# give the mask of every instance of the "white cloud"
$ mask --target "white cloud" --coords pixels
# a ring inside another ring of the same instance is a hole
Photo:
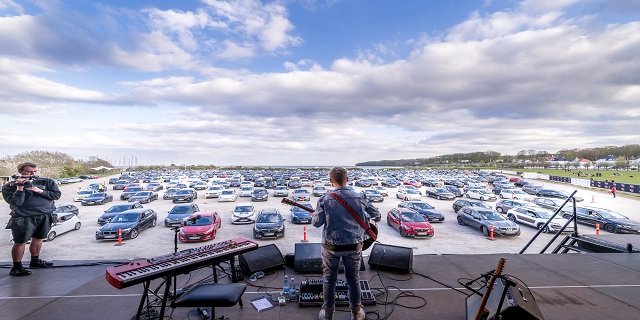
[[[217,55],[218,58],[223,59],[227,59],[231,60],[251,58],[251,57],[255,56],[254,48],[249,45],[239,45],[234,42],[229,40],[224,40],[224,48]]]

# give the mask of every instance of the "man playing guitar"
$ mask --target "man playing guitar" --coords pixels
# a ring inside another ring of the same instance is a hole
[[[323,273],[324,280],[323,289],[324,302],[319,314],[319,320],[332,320],[335,308],[335,293],[339,262],[342,257],[345,271],[345,277],[349,287],[349,301],[353,320],[365,320],[365,312],[361,304],[361,296],[359,284],[359,272],[364,240],[369,238],[372,230],[366,230],[361,226],[365,221],[367,226],[369,219],[380,216],[379,212],[362,194],[352,191],[346,187],[348,179],[347,171],[340,167],[335,167],[329,171],[329,178],[335,190],[326,194],[319,199],[316,211],[312,213],[314,227],[323,227],[322,238],[322,251]],[[352,213],[357,215],[355,219]]]

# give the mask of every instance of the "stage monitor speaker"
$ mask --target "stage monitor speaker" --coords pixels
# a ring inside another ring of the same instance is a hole
[[[318,274],[322,273],[322,248],[320,243],[310,243],[295,243],[294,260],[294,272],[304,274]],[[344,272],[344,266],[341,259],[339,266],[339,272]],[[360,271],[366,270],[364,263],[361,257]]]
[[[412,269],[413,248],[412,248],[375,243],[371,250],[368,262],[368,264],[374,269],[395,271],[401,273],[410,273]]]
[[[242,270],[245,274],[249,275],[259,271],[271,270],[272,269],[282,268],[285,264],[283,256],[278,248],[275,244],[269,244],[271,245],[261,246],[254,250],[244,253],[239,256],[239,263]]]
[[[503,320],[545,320],[531,292],[527,286],[518,279],[508,276],[504,276],[501,278],[497,279],[492,290],[485,307],[489,312],[487,319],[496,319],[497,309],[507,282],[514,284],[506,287],[507,292],[498,316]],[[474,294],[466,298],[466,312],[468,320],[473,320],[482,301],[482,296]],[[486,287],[479,292],[486,293]]]

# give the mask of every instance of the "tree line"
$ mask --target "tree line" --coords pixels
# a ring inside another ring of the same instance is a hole
[[[90,169],[101,166],[108,167],[113,167],[109,162],[96,156],[92,156],[87,159],[75,159],[70,155],[60,152],[41,150],[34,150],[20,153],[0,158],[0,176],[9,176],[17,173],[17,165],[24,162],[32,162],[37,164],[39,170],[38,175],[53,178],[72,177],[84,174],[95,174],[100,172]]]

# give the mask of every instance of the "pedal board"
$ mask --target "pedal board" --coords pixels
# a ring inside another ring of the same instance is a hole
[[[314,306],[320,306],[324,303],[323,290],[323,278],[308,279],[308,278],[301,281],[298,298],[298,303],[299,307]],[[336,295],[335,297],[336,305],[349,305],[349,288],[346,281],[338,279],[336,283]],[[361,292],[361,303],[364,305],[375,305],[376,303],[375,297],[370,288],[367,280],[360,280],[359,284]]]

